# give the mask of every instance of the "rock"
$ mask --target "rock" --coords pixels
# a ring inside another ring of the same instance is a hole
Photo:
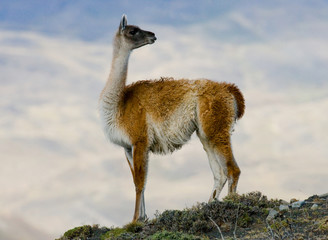
[[[317,210],[318,208],[318,204],[313,204],[311,207],[312,210]]]
[[[304,205],[305,201],[297,201],[292,203],[292,208],[299,208]]]
[[[280,200],[280,204],[283,205],[289,205],[289,202],[288,202],[284,200]]]
[[[289,205],[280,205],[279,208],[280,211],[284,211],[289,210]]]
[[[272,220],[278,215],[278,211],[274,210],[275,209],[270,209],[270,211],[266,219],[267,221],[271,221]]]
[[[328,198],[328,193],[323,194],[319,195],[320,198]]]

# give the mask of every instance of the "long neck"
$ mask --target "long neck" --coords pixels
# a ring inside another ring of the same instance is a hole
[[[131,51],[123,46],[122,45],[116,38],[114,42],[113,57],[112,62],[111,69],[107,82],[101,96],[105,96],[110,97],[111,101],[113,101],[118,100],[118,99],[126,84],[127,73],[128,69],[128,64],[129,58]]]

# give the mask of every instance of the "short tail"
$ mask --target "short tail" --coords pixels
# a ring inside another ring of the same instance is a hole
[[[229,84],[228,87],[228,91],[234,96],[237,108],[236,111],[237,115],[236,116],[236,120],[240,119],[244,114],[245,108],[245,101],[243,96],[241,92],[237,86],[233,84]]]

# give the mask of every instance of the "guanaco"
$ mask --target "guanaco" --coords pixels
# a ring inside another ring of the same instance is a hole
[[[142,220],[146,218],[144,194],[148,164],[148,157],[150,152],[157,154],[166,154],[181,148],[190,138],[195,130],[206,152],[214,178],[214,186],[209,200],[218,199],[219,195],[228,179],[228,193],[236,192],[240,171],[232,152],[230,136],[235,122],[243,116],[245,107],[243,95],[236,85],[223,82],[217,82],[205,79],[189,80],[185,79],[175,80],[171,78],[161,78],[157,80],[150,80],[138,81],[130,85],[126,85],[129,56],[133,50],[149,44],[153,44],[156,40],[155,34],[149,31],[145,31],[134,25],[127,25],[127,19],[124,14],[113,42],[113,55],[110,73],[106,84],[100,96],[99,103],[100,114],[104,131],[110,141],[124,148],[127,161],[132,174],[136,193],[135,208],[133,221]]]

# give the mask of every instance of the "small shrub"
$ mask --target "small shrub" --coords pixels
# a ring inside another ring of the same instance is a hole
[[[260,208],[272,208],[279,205],[280,201],[276,199],[272,200],[268,200],[268,198],[260,192],[252,192],[245,194],[241,195],[235,194],[230,194],[223,199],[223,201],[227,202],[240,203],[243,205],[247,206],[252,207],[256,206]]]
[[[193,222],[192,228],[192,232],[197,233],[206,233],[211,231],[212,229],[211,225],[206,221],[204,220],[195,220],[197,221]]]
[[[248,215],[250,214],[245,213],[244,215],[239,217],[238,220],[238,226],[246,228],[247,227],[253,222],[253,218]]]
[[[126,229],[127,232],[136,233],[141,232],[145,224],[142,222],[136,221],[138,222],[132,222],[124,226],[123,228]]]
[[[328,231],[328,216],[326,217],[325,217],[319,221],[318,226],[318,230],[323,231]]]

